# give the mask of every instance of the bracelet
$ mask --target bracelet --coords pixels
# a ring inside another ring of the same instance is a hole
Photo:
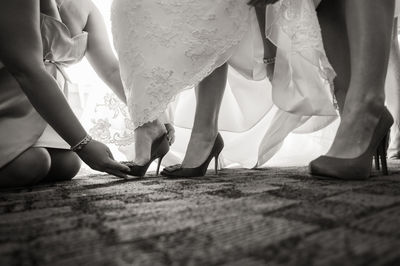
[[[275,57],[270,57],[272,58],[265,58],[264,57],[263,62],[268,65],[269,64],[274,64],[275,62]]]
[[[77,152],[83,149],[85,145],[86,146],[92,139],[92,137],[91,136],[87,134],[80,142],[70,148],[71,151],[76,152]]]

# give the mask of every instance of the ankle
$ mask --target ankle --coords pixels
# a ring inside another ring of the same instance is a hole
[[[151,138],[154,138],[159,136],[166,132],[165,126],[164,126],[158,119],[151,122],[149,122],[135,129],[135,134],[139,134],[142,135],[142,134]]]
[[[346,100],[343,110],[342,114],[357,114],[361,113],[367,115],[378,116],[382,113],[384,106],[384,97],[374,94],[376,95],[364,95],[363,97],[359,97],[357,101]]]
[[[202,129],[193,129],[192,132],[192,137],[195,137],[203,140],[210,141],[214,141],[215,138],[218,133],[218,129],[210,129],[204,130],[204,128]]]
[[[163,125],[161,123],[157,118],[156,120],[149,122],[146,123],[139,127],[137,128],[140,129],[152,129],[159,128]]]

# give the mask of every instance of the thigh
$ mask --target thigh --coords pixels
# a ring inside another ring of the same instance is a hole
[[[50,159],[50,155],[46,149],[42,148],[29,148],[12,161],[0,169],[0,187],[11,187],[26,186],[33,185],[40,181],[44,179],[49,172],[51,163]]]
[[[81,161],[79,157],[74,152],[67,150],[61,149],[57,149],[47,148],[51,158],[51,165],[50,170],[44,181],[48,182],[59,181],[64,181],[71,180],[79,172],[81,165]]]

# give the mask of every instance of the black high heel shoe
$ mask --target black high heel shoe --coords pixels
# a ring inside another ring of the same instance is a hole
[[[387,175],[386,151],[387,147],[389,130],[394,121],[387,108],[384,108],[369,145],[365,152],[356,158],[339,158],[327,156],[321,156],[309,164],[310,174],[323,177],[328,177],[349,180],[362,180],[366,179],[370,176],[374,154],[375,156],[376,167],[379,168],[379,158],[381,161],[383,174]]]
[[[169,142],[167,136],[167,134],[165,134],[160,137],[153,141],[153,142],[151,146],[151,157],[149,161],[144,165],[138,165],[132,162],[121,162],[126,165],[130,168],[130,171],[126,174],[134,176],[143,177],[147,171],[149,167],[154,160],[158,159],[157,169],[156,172],[156,176],[157,174],[158,176],[161,163],[164,156],[168,153],[169,149]]]
[[[390,132],[388,132],[388,133],[384,138],[382,141],[381,145],[378,148],[375,155],[374,154],[375,169],[378,170],[382,170],[383,175],[388,175],[387,162],[387,152],[389,144],[389,140]]]
[[[161,172],[161,175],[171,178],[199,177],[206,174],[208,166],[213,157],[215,160],[215,174],[218,174],[218,157],[224,146],[223,140],[220,134],[218,133],[216,138],[212,149],[207,159],[200,166],[193,168],[183,168],[182,165],[178,165],[166,168]]]

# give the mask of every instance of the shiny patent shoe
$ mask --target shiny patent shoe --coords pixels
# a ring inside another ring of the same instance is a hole
[[[200,166],[193,168],[184,168],[180,165],[171,166],[164,169],[161,173],[161,175],[171,178],[176,178],[197,177],[203,176],[206,174],[208,166],[213,157],[215,160],[215,174],[218,174],[218,157],[224,146],[223,140],[220,134],[218,133],[213,146],[209,155],[207,159]]]
[[[384,108],[369,145],[365,152],[356,158],[339,158],[327,156],[321,156],[309,164],[310,174],[317,176],[349,180],[363,180],[369,178],[371,171],[373,157],[377,158],[376,165],[379,165],[379,158],[382,163],[383,174],[387,175],[386,150],[387,150],[388,136],[390,128],[393,123],[393,118],[387,109],[388,108]]]
[[[151,146],[151,157],[149,161],[144,165],[138,165],[133,162],[121,162],[126,165],[130,168],[130,171],[126,174],[134,176],[143,177],[147,171],[149,167],[154,160],[158,159],[157,169],[156,172],[156,176],[157,174],[158,176],[161,163],[164,156],[168,153],[169,149],[169,142],[166,134],[165,134],[160,137],[153,141],[153,142]]]

